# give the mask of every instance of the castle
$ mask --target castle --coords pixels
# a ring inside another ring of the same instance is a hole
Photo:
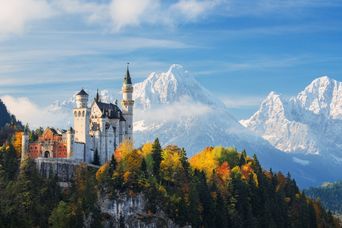
[[[42,135],[34,142],[29,142],[29,136],[25,131],[22,136],[22,157],[41,158],[65,158],[90,163],[94,161],[97,156],[101,165],[110,159],[118,145],[124,140],[133,140],[133,87],[128,65],[127,67],[126,74],[123,81],[122,92],[123,97],[120,110],[117,102],[111,103],[102,102],[98,92],[96,96],[89,107],[88,103],[89,99],[89,95],[82,89],[76,96],[76,105],[72,111],[74,126],[66,130],[58,130],[51,128],[46,128]]]

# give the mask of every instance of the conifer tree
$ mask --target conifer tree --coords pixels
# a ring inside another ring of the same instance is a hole
[[[100,160],[98,152],[98,151],[97,147],[94,154],[94,158],[92,163],[95,165],[100,165]]]
[[[145,178],[146,177],[148,176],[147,169],[147,165],[145,160],[143,157],[141,164],[141,171]]]
[[[152,146],[152,151],[153,165],[153,173],[159,180],[160,174],[159,175],[160,170],[160,164],[162,160],[162,149],[158,138],[156,138]]]
[[[111,157],[111,159],[109,165],[109,175],[112,176],[114,171],[115,171],[115,170],[117,166],[117,162],[115,156],[115,155],[114,153]]]
[[[239,165],[240,167],[245,164],[246,164],[247,156],[246,152],[247,151],[243,150],[240,156]]]
[[[13,180],[16,176],[18,171],[19,165],[17,154],[13,145],[12,144],[8,144],[10,145],[4,146],[0,149],[0,167],[3,171],[3,173],[5,180]]]

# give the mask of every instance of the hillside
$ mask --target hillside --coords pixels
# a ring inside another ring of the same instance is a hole
[[[56,177],[43,178],[37,171],[33,161],[25,160],[20,168],[14,147],[1,148],[0,157],[0,198],[0,226],[21,227],[79,227],[126,226],[157,227],[163,226],[176,227],[187,225],[194,227],[338,227],[337,223],[330,214],[323,209],[318,202],[311,200],[299,191],[295,181],[289,175],[263,170],[255,156],[251,158],[245,152],[239,153],[233,148],[209,147],[188,160],[185,151],[176,146],[161,147],[159,141],[147,143],[136,150],[128,140],[119,146],[111,160],[96,171],[81,164],[76,171],[74,180],[71,188],[62,190],[58,187]]]
[[[342,181],[338,181],[340,182],[331,183],[327,183],[319,187],[311,188],[305,190],[305,194],[309,196],[314,199],[319,199],[322,204],[326,209],[330,210],[335,213],[340,214],[342,214]]]
[[[4,127],[7,124],[11,122],[11,116],[8,111],[5,105],[2,101],[1,99],[0,101],[0,128]]]
[[[4,144],[5,142],[10,140],[16,130],[20,129],[24,128],[23,127],[20,121],[17,121],[15,116],[10,114],[7,109],[5,105],[0,98],[0,146]]]

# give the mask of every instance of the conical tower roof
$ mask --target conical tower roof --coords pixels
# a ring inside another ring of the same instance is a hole
[[[127,67],[126,74],[124,78],[124,84],[132,84],[132,83],[129,70],[129,64],[128,62]]]

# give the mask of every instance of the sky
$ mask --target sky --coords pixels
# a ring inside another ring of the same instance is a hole
[[[336,0],[160,0],[0,0],[0,96],[9,107],[10,111],[24,119],[39,115],[39,110],[45,110],[47,106],[56,100],[65,100],[82,88],[93,90],[97,88],[110,90],[119,96],[127,61],[129,63],[134,82],[142,82],[150,72],[166,72],[172,63],[182,64],[206,88],[223,100],[234,116],[238,119],[247,118],[252,115],[269,92],[275,91],[286,96],[294,96],[317,77],[325,75],[342,82],[342,1]]]

